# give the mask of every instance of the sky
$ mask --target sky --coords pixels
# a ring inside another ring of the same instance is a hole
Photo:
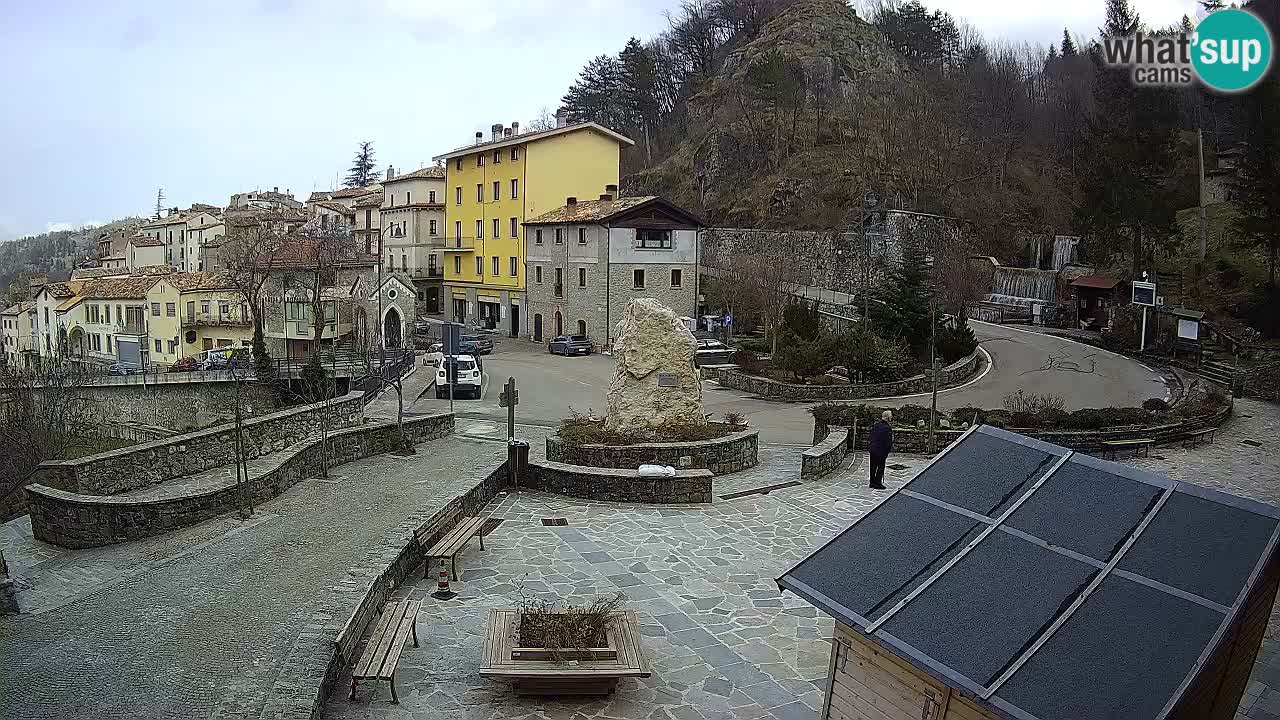
[[[0,1],[0,99],[0,240],[153,212],[158,188],[164,188],[166,207],[188,207],[194,201],[224,206],[233,192],[278,187],[304,199],[313,190],[330,189],[350,165],[359,141],[373,140],[378,168],[417,169],[497,123],[526,125],[544,108],[553,109],[584,63],[599,53],[616,53],[631,35],[646,39],[662,31],[679,0],[192,0],[182,2],[142,0]],[[926,0],[925,4],[968,20],[990,38],[1045,44],[1058,41],[1065,26],[1081,37],[1093,36],[1102,21],[1103,0],[1073,0],[1049,3],[1020,0]],[[1195,10],[1195,0],[1133,0],[1142,19],[1150,25],[1166,25]]]

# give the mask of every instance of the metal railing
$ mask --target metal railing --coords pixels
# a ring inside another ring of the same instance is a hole
[[[213,312],[206,312],[186,313],[181,316],[181,323],[182,327],[201,326],[246,326],[251,324],[250,317],[232,309],[229,313]]]

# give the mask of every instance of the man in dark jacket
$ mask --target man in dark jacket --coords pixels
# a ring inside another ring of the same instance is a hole
[[[885,489],[883,481],[885,467],[888,456],[892,449],[893,432],[891,427],[892,413],[887,410],[882,413],[881,419],[875,422],[870,429],[869,447],[870,463],[870,488],[875,489]]]

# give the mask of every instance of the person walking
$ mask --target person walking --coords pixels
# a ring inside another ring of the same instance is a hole
[[[886,489],[883,481],[886,462],[892,449],[893,433],[891,424],[892,420],[892,412],[887,410],[882,413],[881,419],[875,422],[870,429],[869,442],[870,468],[870,489]]]

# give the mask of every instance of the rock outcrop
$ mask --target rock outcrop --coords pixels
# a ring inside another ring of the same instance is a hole
[[[696,343],[692,334],[671,309],[651,297],[630,301],[618,326],[615,345],[615,375],[608,392],[607,429],[643,434],[659,427],[707,423],[702,408],[702,393],[699,372],[694,363]]]

